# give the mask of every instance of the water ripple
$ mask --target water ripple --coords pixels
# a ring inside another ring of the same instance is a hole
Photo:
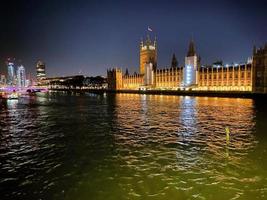
[[[0,175],[0,192],[5,199],[87,199],[91,197],[95,199],[172,199],[176,197],[180,199],[264,199],[267,194],[267,174],[266,170],[267,141],[263,134],[266,129],[266,125],[260,121],[266,117],[266,112],[257,109],[257,103],[250,99],[160,96],[124,94],[103,96],[99,95],[84,95],[51,93],[46,96],[26,98],[17,102],[2,102],[0,113]],[[230,142],[226,143],[225,126],[231,129]]]

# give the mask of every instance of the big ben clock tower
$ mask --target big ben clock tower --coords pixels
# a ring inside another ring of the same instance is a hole
[[[145,72],[145,65],[149,63],[152,63],[153,65],[153,70],[156,70],[157,62],[157,53],[156,38],[153,43],[151,40],[148,34],[147,37],[146,41],[143,41],[142,39],[140,46],[140,65],[139,72],[140,74],[144,74]]]

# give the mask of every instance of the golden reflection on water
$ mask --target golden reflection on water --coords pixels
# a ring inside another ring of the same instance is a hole
[[[156,95],[121,94],[100,96],[91,94],[78,96],[65,94],[57,96],[56,94],[37,98],[23,105],[17,104],[7,104],[7,110],[1,113],[2,117],[7,118],[7,123],[3,125],[8,142],[13,138],[7,134],[14,134],[16,130],[20,130],[16,136],[17,143],[26,148],[18,151],[15,157],[21,154],[19,164],[24,164],[26,159],[30,161],[35,170],[41,175],[39,186],[42,186],[41,191],[59,199],[194,199],[251,199],[256,197],[265,199],[267,189],[267,173],[260,159],[261,151],[266,149],[265,145],[259,148],[259,141],[255,133],[256,125],[256,113],[253,99],[222,98],[210,97],[187,97]],[[231,132],[229,145],[226,141],[225,127],[229,127]],[[10,151],[18,149],[15,143],[10,143]],[[53,193],[53,186],[65,189]],[[7,164],[9,170],[16,166]],[[43,183],[42,177],[48,178]],[[258,132],[263,130],[258,126]],[[3,150],[7,148],[0,145]],[[26,150],[27,156],[23,156]]]
[[[126,167],[132,169],[137,176],[146,177],[157,175],[171,184],[176,183],[176,187],[180,190],[194,186],[193,182],[197,181],[204,186],[215,185],[221,184],[221,188],[228,187],[231,182],[234,186],[228,188],[230,192],[238,189],[243,194],[243,188],[232,181],[237,182],[242,185],[242,181],[247,180],[248,176],[244,179],[244,172],[249,171],[252,166],[252,159],[248,156],[250,152],[254,150],[257,142],[253,134],[255,124],[254,119],[253,100],[249,99],[188,97],[167,96],[159,95],[148,95],[120,94],[115,97],[116,108],[114,115],[117,130],[114,134],[115,143],[119,151],[119,160],[123,163],[120,167]],[[231,131],[230,139],[230,143],[227,145],[226,138],[225,127],[229,127]],[[250,180],[258,180],[256,176],[248,174]],[[177,178],[184,183],[179,185]]]

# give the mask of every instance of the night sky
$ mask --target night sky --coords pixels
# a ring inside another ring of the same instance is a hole
[[[107,1],[73,0],[1,0],[0,11],[0,73],[6,71],[5,62],[6,58],[15,57],[17,62],[23,64],[28,72],[34,73],[35,65],[38,58],[46,61],[48,77],[57,76],[72,75],[81,73],[85,75],[106,75],[106,69],[115,66],[129,68],[131,72],[138,71],[139,61],[139,46],[140,38],[146,36],[148,26],[153,29],[152,37],[157,36],[158,44],[158,67],[170,66],[172,54],[176,54],[180,65],[184,65],[184,59],[188,46],[189,40],[193,37],[196,44],[197,50],[202,59],[202,64],[209,64],[221,58],[225,63],[240,62],[246,61],[251,54],[253,45],[263,45],[267,40],[267,7],[263,1],[197,1],[170,1],[166,0],[160,1],[155,0],[151,1],[130,1],[126,0],[122,1],[111,0]]]

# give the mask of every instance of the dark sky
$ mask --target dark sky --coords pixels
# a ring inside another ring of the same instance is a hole
[[[80,70],[84,75],[105,75],[107,68],[116,66],[124,68],[129,68],[131,72],[138,70],[139,62],[139,46],[140,38],[145,36],[149,25],[153,30],[152,35],[156,35],[158,42],[158,63],[160,67],[170,65],[172,53],[177,55],[179,63],[183,64],[189,41],[193,34],[198,53],[202,58],[202,64],[209,64],[216,60],[221,59],[226,63],[245,61],[251,55],[253,44],[260,45],[267,41],[267,7],[264,1],[255,0],[251,1],[200,1],[195,0],[179,1],[164,0],[160,1],[154,0],[130,1],[126,0],[122,1],[111,0],[107,1],[71,0],[1,0],[0,11],[0,72],[7,71],[4,62],[8,57],[15,57],[17,61],[23,64],[28,72],[34,73],[35,61],[40,58],[46,62],[48,76],[79,74]]]

